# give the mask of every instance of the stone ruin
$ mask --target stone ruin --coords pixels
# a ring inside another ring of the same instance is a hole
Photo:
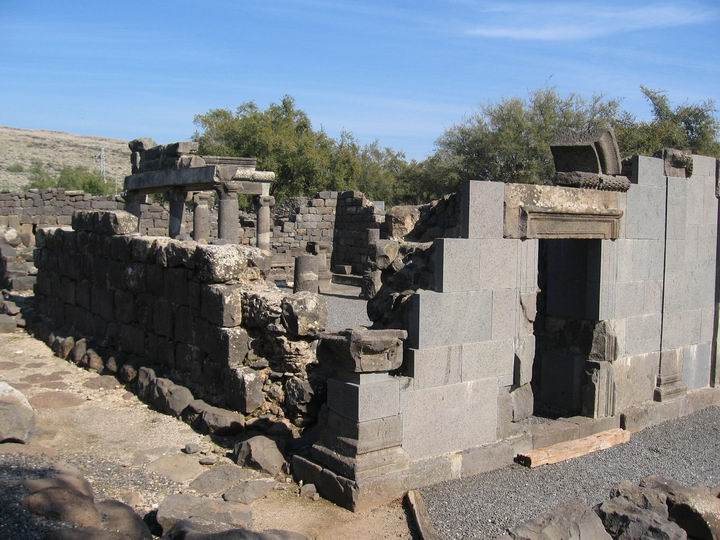
[[[366,508],[397,497],[406,490],[503,467],[520,452],[618,427],[634,430],[719,403],[717,357],[717,297],[718,161],[666,151],[661,157],[636,156],[621,163],[612,131],[564,134],[552,147],[557,172],[552,185],[505,184],[485,181],[465,181],[458,192],[419,208],[390,209],[384,217],[362,194],[322,192],[307,202],[298,202],[280,223],[270,215],[272,173],[257,171],[252,159],[199,156],[194,144],[155,145],[133,142],[133,174],[126,179],[123,209],[76,210],[69,227],[36,227],[36,311],[31,330],[51,344],[56,353],[88,368],[116,373],[154,406],[217,436],[263,433],[281,442],[295,479],[314,484],[322,496],[351,509]],[[360,276],[372,327],[326,333],[327,305],[307,281],[337,279],[340,273]],[[305,292],[291,293],[272,284],[273,269],[284,256],[275,239],[306,224],[330,223],[294,248]],[[143,235],[145,195],[162,191],[170,202],[166,236]],[[236,198],[241,191],[257,198],[255,246],[246,245]],[[208,223],[215,213],[205,193],[217,193],[218,235]],[[192,221],[183,211],[193,201]],[[183,231],[192,224],[192,239]]]

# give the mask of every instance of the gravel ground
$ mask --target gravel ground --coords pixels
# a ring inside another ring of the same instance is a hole
[[[513,527],[567,502],[579,500],[593,506],[607,497],[610,489],[622,480],[638,481],[646,476],[654,474],[673,479],[687,485],[701,484],[712,486],[720,484],[720,408],[709,408],[696,414],[647,429],[634,435],[629,443],[566,462],[533,469],[515,466],[457,481],[446,482],[421,490],[426,502],[434,525],[443,539],[493,538]]]

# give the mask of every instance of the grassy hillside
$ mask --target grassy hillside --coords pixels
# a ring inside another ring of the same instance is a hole
[[[100,162],[98,157],[102,148],[105,149],[106,173],[108,181],[115,182],[120,190],[124,177],[130,173],[130,154],[126,141],[100,137],[84,136],[52,131],[19,129],[0,126],[0,190],[22,190],[28,183],[29,171],[34,161],[40,163],[47,171],[58,172],[65,166],[82,166],[94,170],[99,170]]]

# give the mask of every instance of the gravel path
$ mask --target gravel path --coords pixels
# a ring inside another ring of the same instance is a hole
[[[446,482],[421,490],[438,533],[445,539],[485,539],[497,537],[506,530],[567,502],[579,500],[593,506],[606,498],[611,488],[622,480],[638,481],[646,476],[655,474],[676,480],[686,485],[701,484],[712,486],[720,483],[720,408],[709,408],[696,414],[647,429],[634,435],[629,443],[567,462],[531,469],[515,466],[457,481]]]

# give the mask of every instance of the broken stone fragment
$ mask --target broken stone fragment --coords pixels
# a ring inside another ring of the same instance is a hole
[[[394,240],[377,240],[370,246],[371,252],[371,258],[378,270],[383,270],[389,267],[397,257],[399,253],[399,243]]]
[[[390,329],[384,330],[350,329],[335,333],[322,335],[318,347],[318,359],[329,367],[334,367],[342,371],[348,371],[357,373],[370,372],[385,372],[397,369],[402,365],[403,355],[403,341],[407,336],[407,331]]]
[[[109,210],[105,211],[77,211],[73,214],[72,221],[72,228],[76,231],[94,232],[103,235],[127,235],[136,232],[138,228],[138,218],[130,213],[123,210]]]
[[[289,334],[300,337],[316,335],[325,330],[328,317],[328,309],[325,300],[316,294],[308,292],[299,292],[283,298],[281,306],[282,314],[282,321]]]
[[[170,531],[176,524],[180,524],[186,520],[191,519],[192,525],[205,532],[220,532],[235,527],[248,527],[252,525],[252,513],[249,506],[238,503],[227,502],[222,500],[183,494],[176,494],[167,496],[160,504],[157,511],[157,520],[164,531]],[[172,538],[186,538],[183,536],[168,536]]]
[[[26,443],[28,440],[35,426],[35,413],[28,401],[22,393],[5,382],[0,381],[0,443],[5,442],[15,442]]]
[[[236,462],[241,465],[246,465],[267,473],[274,476],[282,472],[285,460],[276,442],[269,438],[264,436],[258,435],[240,443],[235,447],[236,457]]]
[[[193,428],[203,433],[207,433],[224,436],[236,434],[241,432],[245,425],[245,419],[243,415],[233,411],[212,406],[201,400],[196,399],[189,404],[183,413],[183,419],[192,425]]]
[[[586,507],[581,503],[574,503],[560,507],[554,511],[543,514],[532,520],[510,530],[500,539],[525,540],[555,539],[598,540],[610,540],[614,538],[606,532],[602,522],[591,508]]]

